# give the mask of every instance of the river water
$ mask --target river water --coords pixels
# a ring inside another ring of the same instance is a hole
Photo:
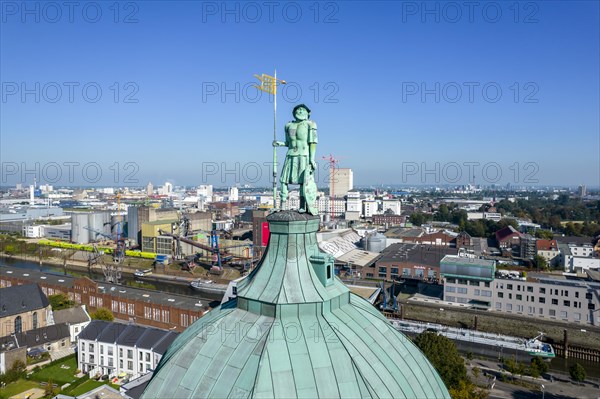
[[[132,283],[137,283],[133,287],[150,289],[154,289],[158,291],[195,297],[210,303],[211,307],[216,305],[215,301],[220,301],[223,296],[219,294],[205,293],[194,291],[188,285],[155,281],[145,284],[134,279],[134,277],[128,274],[123,274],[121,280],[123,285],[132,285]],[[39,263],[35,262],[17,259],[0,258],[0,267],[8,266],[21,269],[40,271],[46,273],[58,275],[65,275],[65,270],[61,267],[56,265],[44,264],[40,265]],[[75,277],[80,277],[85,276],[99,282],[104,282],[104,276],[102,272],[98,270],[93,270],[91,277],[88,272],[77,270],[72,270],[67,267],[67,275]]]

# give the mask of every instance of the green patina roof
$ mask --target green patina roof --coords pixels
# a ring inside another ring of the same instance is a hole
[[[238,287],[238,297],[215,309],[186,329],[173,343],[163,357],[142,398],[228,398],[267,397],[272,398],[313,397],[378,397],[449,398],[449,394],[439,376],[421,352],[402,334],[394,329],[383,316],[366,301],[348,290],[327,268],[333,266],[333,259],[319,251],[316,243],[317,217],[289,211],[276,213],[268,217],[271,234],[267,251],[257,267]]]

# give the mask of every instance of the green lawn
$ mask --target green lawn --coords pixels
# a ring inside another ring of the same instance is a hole
[[[86,381],[82,384],[70,391],[68,391],[68,395],[71,396],[77,396],[87,392],[104,384],[103,383],[102,381],[98,381],[91,379],[93,380],[88,380]]]
[[[70,383],[78,378],[74,376],[77,368],[77,362],[75,354],[70,356],[66,357],[59,362],[50,366],[44,367],[40,370],[32,374],[29,378],[36,381],[45,382],[50,380],[54,383],[60,386],[66,383]],[[61,368],[63,365],[69,368]]]
[[[40,388],[40,384],[38,382],[20,379],[8,385],[5,387],[0,389],[0,398],[7,399],[13,396],[32,388]]]

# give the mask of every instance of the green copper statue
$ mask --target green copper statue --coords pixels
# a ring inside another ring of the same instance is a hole
[[[294,107],[293,111],[294,121],[288,122],[285,126],[285,142],[273,140],[273,147],[284,146],[288,148],[280,179],[280,205],[281,209],[285,209],[285,204],[288,198],[288,184],[300,184],[300,212],[307,212],[315,216],[318,212],[315,206],[317,190],[314,178],[314,172],[316,168],[315,158],[317,139],[317,126],[315,122],[309,119],[311,110],[305,105],[301,104]]]

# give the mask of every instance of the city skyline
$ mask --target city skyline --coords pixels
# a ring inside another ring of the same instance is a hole
[[[262,3],[218,2],[185,3],[135,2],[112,4],[87,2],[73,9],[58,3],[3,3],[0,68],[2,79],[0,135],[1,186],[32,182],[36,173],[38,184],[71,185],[144,186],[149,180],[155,184],[196,185],[200,184],[269,186],[273,118],[271,100],[251,86],[257,82],[252,74],[273,73],[288,81],[278,97],[278,140],[295,104],[306,103],[319,127],[318,158],[332,154],[340,159],[339,167],[353,169],[356,186],[403,185],[491,185],[596,187],[600,185],[599,40],[598,2],[482,3],[478,6],[442,2],[312,3],[284,2],[266,6]],[[327,185],[326,161],[319,160],[320,184]]]

